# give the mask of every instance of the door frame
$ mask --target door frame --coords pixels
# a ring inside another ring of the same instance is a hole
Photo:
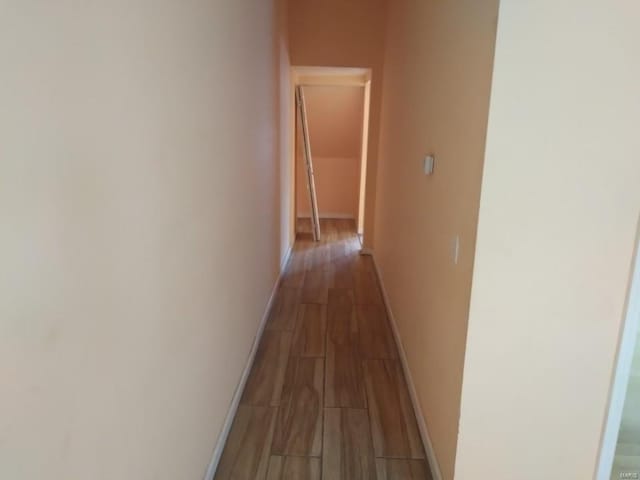
[[[293,104],[290,110],[290,169],[292,173],[289,188],[291,204],[290,213],[290,228],[291,242],[295,242],[296,234],[297,206],[297,158],[297,110],[295,106],[295,90],[298,85],[307,86],[331,85],[338,86],[362,86],[364,98],[363,124],[361,133],[362,137],[358,204],[358,214],[355,220],[359,239],[363,242],[364,227],[366,208],[366,178],[368,155],[367,147],[369,134],[370,108],[371,68],[305,66],[291,66],[290,96]]]
[[[613,466],[615,454],[626,396],[634,353],[640,328],[640,255],[639,251],[640,229],[636,237],[636,248],[634,254],[634,262],[627,297],[626,313],[622,326],[611,386],[607,414],[601,440],[600,453],[597,465],[595,480],[609,480]]]

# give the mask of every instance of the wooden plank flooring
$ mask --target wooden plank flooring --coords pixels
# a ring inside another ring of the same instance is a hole
[[[275,301],[271,311],[269,317],[266,327],[267,330],[276,330],[293,331],[296,323],[296,319],[300,301],[301,289],[281,286],[277,292]]]
[[[364,378],[361,358],[358,354],[358,326],[352,290],[342,289],[331,289],[329,293],[328,316],[328,329],[326,353],[325,390],[325,407],[341,407],[366,408],[366,395],[364,387]]]
[[[313,457],[290,457],[272,456],[269,464],[269,468],[267,476],[267,480],[321,480],[321,463],[319,458]]]
[[[298,356],[317,357],[323,357],[325,353],[326,321],[326,305],[318,304],[304,304],[300,306],[297,324],[296,324],[293,343],[292,355]]]
[[[376,359],[365,361],[365,378],[375,453],[379,457],[404,458],[424,458],[420,438],[407,391],[404,383],[401,366],[397,360],[385,360]]]
[[[377,458],[377,480],[418,480],[426,478],[430,478],[426,462],[422,460],[391,459]]]
[[[322,447],[321,442],[321,430],[322,426],[324,362],[322,358],[307,358],[290,356],[283,388],[282,397],[272,448],[274,454],[283,455],[320,456]]]
[[[371,258],[359,255],[360,246],[352,220],[322,220],[323,241],[316,244],[309,240],[310,225],[304,224],[278,291],[235,419],[216,474],[215,479],[295,480],[431,480],[394,341]]]
[[[287,366],[291,344],[291,332],[265,331],[256,355],[255,361],[243,393],[241,403],[250,405],[275,406],[279,405],[284,380],[285,370]]]
[[[386,312],[384,307],[376,304],[367,304],[363,305],[357,305],[359,328],[359,353],[364,358],[395,358],[397,354],[394,338],[387,317]]]
[[[367,411],[363,409],[337,408],[326,408],[324,423],[324,446],[322,468],[322,476],[324,480],[335,479],[344,479],[363,480],[375,478],[375,458],[371,438]]]
[[[267,471],[275,422],[277,413],[277,409],[273,407],[256,407],[241,405],[238,410],[223,453],[215,478],[220,479],[264,479]]]

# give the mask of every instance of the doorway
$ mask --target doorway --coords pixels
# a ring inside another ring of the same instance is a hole
[[[618,351],[617,363],[610,398],[608,416],[604,430],[601,451],[596,480],[640,480],[640,255],[636,246],[635,262],[628,294],[627,310]]]
[[[351,222],[362,244],[363,239],[366,208],[365,204],[370,91],[371,75],[370,69],[333,67],[292,67],[292,89],[303,86],[308,130],[308,137],[312,160],[319,217],[324,220],[329,219]],[[293,128],[294,145],[292,159],[294,173],[290,187],[293,194],[292,225],[296,237],[307,236],[311,230],[312,211],[300,116],[296,107]]]

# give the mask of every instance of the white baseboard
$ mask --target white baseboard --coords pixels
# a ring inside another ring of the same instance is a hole
[[[318,214],[320,219],[344,219],[355,220],[354,215],[347,213],[336,213],[328,212],[322,213]],[[310,214],[302,214],[297,217],[299,219],[307,219],[311,218]]]
[[[205,474],[204,480],[213,480],[231,428],[247,381],[253,364],[262,335],[264,331],[271,307],[273,303],[285,269],[291,255],[292,249],[292,245],[290,245],[281,263],[280,273],[275,283],[260,322],[244,369],[239,382],[236,388],[221,431],[217,440],[209,465]]]
[[[403,370],[408,387],[414,411],[418,424],[420,434],[427,457],[432,475],[433,480],[442,480],[442,475],[428,431],[425,419],[419,403],[415,386],[408,367],[408,363],[406,355],[401,339],[396,321],[391,309],[389,300],[377,262],[371,249],[362,249],[361,254],[372,255],[373,263],[380,287],[388,316],[399,353]]]
[[[279,284],[280,279],[282,276],[285,270],[291,255],[293,247],[292,243],[287,249],[284,256],[281,261],[280,268],[280,272],[279,277],[277,281],[276,286]]]

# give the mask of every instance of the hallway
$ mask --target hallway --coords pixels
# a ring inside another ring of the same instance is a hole
[[[360,246],[353,221],[328,219],[321,222],[323,241],[315,244],[306,233],[299,234],[268,319],[261,343],[215,477],[219,480],[234,479],[358,480],[431,479],[408,392],[371,258],[359,254]]]

